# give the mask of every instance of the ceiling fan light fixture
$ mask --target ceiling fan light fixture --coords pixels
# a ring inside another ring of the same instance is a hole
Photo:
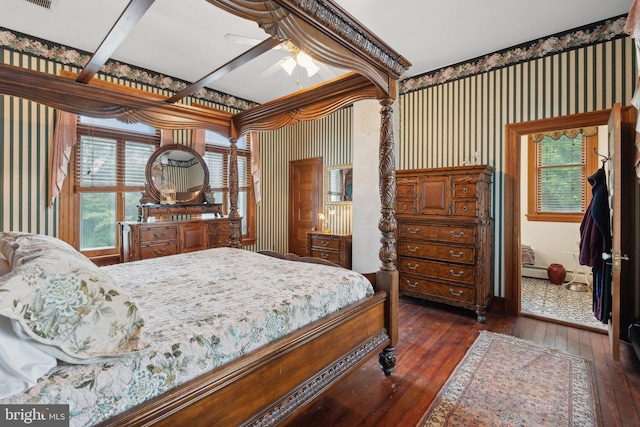
[[[312,58],[304,52],[300,51],[296,57],[297,63],[306,69],[308,77],[312,77],[314,75],[319,71],[319,67],[315,64]]]
[[[296,61],[293,57],[287,57],[282,61],[281,65],[284,70],[291,76],[297,64]]]

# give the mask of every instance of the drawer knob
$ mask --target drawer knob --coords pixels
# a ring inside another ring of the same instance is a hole
[[[465,213],[467,210],[467,206],[465,205],[463,205],[462,209]]]
[[[464,253],[463,251],[457,252],[459,253],[454,253],[454,251],[452,250],[450,250],[450,254],[451,256],[456,258],[460,258]]]
[[[164,255],[162,254],[166,253],[167,249],[166,247],[163,247],[159,249],[155,248],[153,248],[153,252],[157,255]]]
[[[418,246],[412,247],[408,245],[407,246],[407,250],[411,252],[415,252],[417,251],[419,247]]]
[[[329,258],[330,254],[321,254],[321,258],[326,260],[327,259]]]
[[[325,247],[328,246],[329,242],[330,241],[324,241],[320,243],[322,244],[321,245]]]
[[[415,263],[417,264],[413,265],[409,263],[407,263],[407,268],[408,268],[412,270],[417,270],[417,269],[419,266],[419,264]]]
[[[467,194],[468,192],[468,188],[463,188],[463,193]]]
[[[154,232],[153,235],[156,239],[164,238],[166,236],[164,232]]]
[[[450,288],[449,291],[449,292],[452,296],[456,296],[457,297],[462,296],[464,291],[463,290],[457,291],[459,292],[454,292],[454,290]]]
[[[410,287],[416,287],[418,286],[418,282],[413,282],[413,283],[409,280],[407,280],[407,285]]]
[[[457,233],[454,231],[450,231],[450,233],[453,237],[457,238],[461,238],[465,233],[462,231],[461,231],[458,233]]]
[[[414,229],[410,227],[407,228],[408,233],[413,234],[417,234],[419,232],[419,228],[416,228]]]
[[[464,273],[464,271],[454,272],[451,268],[450,270],[450,274],[455,277],[461,277]]]
[[[408,210],[408,207],[405,203],[403,206],[403,210]]]

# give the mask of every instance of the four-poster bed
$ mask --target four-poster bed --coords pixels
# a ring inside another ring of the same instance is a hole
[[[395,98],[397,80],[410,64],[333,2],[329,1],[276,0],[270,1],[232,0],[207,0],[211,4],[243,18],[253,20],[273,38],[281,41],[288,40],[317,60],[354,72],[325,83],[235,114],[196,105],[177,104],[178,97],[167,98],[94,80],[82,84],[77,77],[51,75],[0,64],[0,93],[22,97],[68,112],[142,122],[164,129],[209,129],[228,137],[231,141],[229,181],[230,185],[230,248],[240,248],[240,218],[238,214],[238,173],[236,143],[238,137],[248,132],[273,130],[298,121],[318,119],[358,100],[378,99],[381,105],[381,116],[379,164],[381,208],[379,227],[381,233],[380,268],[375,277],[375,293],[197,378],[187,382],[106,421],[102,425],[273,425],[281,422],[307,404],[333,384],[377,353],[386,375],[390,374],[395,364],[394,347],[398,339],[397,311],[398,297],[398,275],[395,265],[395,166],[393,153],[392,104]]]

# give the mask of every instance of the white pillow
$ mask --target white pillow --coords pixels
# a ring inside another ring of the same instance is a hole
[[[58,364],[56,358],[36,348],[27,342],[17,337],[13,330],[10,319],[0,315],[0,400],[22,392],[35,385],[40,377]]]

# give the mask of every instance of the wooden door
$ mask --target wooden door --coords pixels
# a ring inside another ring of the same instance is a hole
[[[611,316],[608,323],[608,332],[613,360],[619,360],[620,314],[620,282],[621,242],[622,188],[621,164],[622,158],[621,107],[616,103],[612,108],[608,124],[609,144],[608,186],[609,192],[609,202],[611,217],[612,249],[611,256],[612,267],[611,290]]]
[[[323,161],[321,157],[290,162],[289,173],[289,252],[302,256],[307,256],[307,232],[311,231],[318,226],[318,214],[322,208],[323,168]]]

